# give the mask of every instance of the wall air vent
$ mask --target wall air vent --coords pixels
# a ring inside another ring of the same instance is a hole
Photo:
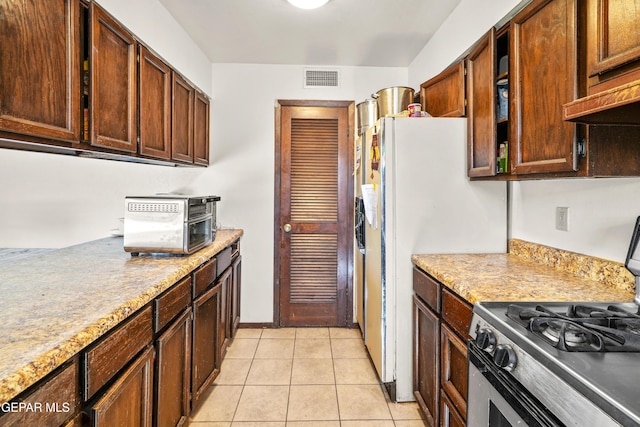
[[[304,69],[304,88],[329,87],[339,87],[340,74],[339,70],[333,69]]]

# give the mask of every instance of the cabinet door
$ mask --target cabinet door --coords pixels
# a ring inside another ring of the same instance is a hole
[[[194,163],[207,166],[209,163],[210,141],[210,102],[207,96],[197,91],[196,90],[194,101]]]
[[[477,44],[467,59],[467,107],[468,127],[467,150],[468,177],[483,177],[496,175],[496,131],[495,108],[496,95],[495,76],[495,30],[492,28]]]
[[[464,418],[460,415],[451,402],[445,392],[441,392],[441,404],[440,408],[441,414],[440,427],[466,427],[467,425]]]
[[[437,426],[439,418],[439,367],[440,322],[437,315],[430,310],[419,298],[414,297],[414,395],[429,426]]]
[[[0,2],[0,130],[13,133],[74,142],[80,142],[80,95],[79,4],[78,0],[15,0]]]
[[[421,97],[422,109],[435,117],[465,117],[465,85],[464,62],[462,61],[445,70],[441,73],[421,85]]]
[[[197,407],[203,394],[219,372],[218,367],[218,327],[221,299],[221,285],[216,285],[196,299],[193,304],[193,349],[192,372],[192,410]]]
[[[91,145],[129,152],[137,153],[136,100],[136,43],[132,35],[94,2],[90,4],[91,18],[91,44],[92,48],[90,64],[91,105],[90,109],[91,121]]]
[[[233,338],[239,325],[240,317],[241,280],[241,256],[238,255],[233,263],[233,267],[231,285],[231,289],[229,293],[229,329],[230,331],[229,338]]]
[[[218,284],[221,288],[220,293],[221,302],[218,326],[218,361],[221,364],[226,352],[230,339],[231,334],[230,323],[230,313],[231,309],[230,304],[231,300],[230,297],[232,285],[232,278],[233,268],[229,266],[218,279]]]
[[[153,347],[149,347],[116,381],[92,407],[91,411],[92,427],[128,426],[133,427],[145,427],[152,425],[151,405],[153,392],[152,386],[154,351]]]
[[[441,329],[441,387],[460,414],[466,414],[467,399],[468,393],[468,384],[467,348],[465,342],[443,323]]]
[[[588,73],[590,77],[612,71],[626,64],[640,59],[640,34],[638,30],[640,26],[640,0],[589,0],[587,20],[588,66]]]
[[[575,22],[577,13],[576,0],[535,0],[511,20],[510,83],[510,148],[511,172],[517,174],[529,174],[551,172],[568,172],[577,170],[576,135],[576,124],[563,121],[562,105],[575,99],[577,91],[577,31]]]
[[[155,408],[156,426],[161,427],[173,427],[184,424],[189,414],[190,394],[191,338],[192,314],[190,309],[177,319],[158,339],[156,343],[157,355],[156,386],[157,394]]]
[[[139,46],[139,121],[140,143],[140,154],[168,160],[171,154],[171,69],[167,65],[144,46]]]
[[[174,72],[173,77],[172,132],[172,159],[186,162],[193,163],[193,148],[194,144],[193,133],[193,118],[194,98],[195,90],[190,84]]]

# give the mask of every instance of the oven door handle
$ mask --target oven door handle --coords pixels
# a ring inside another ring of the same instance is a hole
[[[544,407],[545,406],[536,399],[514,379],[495,364],[487,353],[479,349],[473,341],[469,341],[468,346],[468,352],[469,364],[473,364],[481,374],[500,395],[523,420],[530,427],[564,427],[566,426]]]

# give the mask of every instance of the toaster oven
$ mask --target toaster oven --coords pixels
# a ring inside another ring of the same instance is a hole
[[[161,195],[159,196],[125,197],[124,227],[124,250],[135,256],[144,253],[190,254],[211,244],[215,238],[216,226],[216,203],[221,198],[217,196],[203,196]]]

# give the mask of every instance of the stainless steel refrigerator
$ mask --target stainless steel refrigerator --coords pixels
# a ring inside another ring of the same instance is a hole
[[[365,343],[380,378],[396,401],[414,401],[412,372],[413,366],[412,340],[413,336],[412,266],[411,255],[421,253],[505,253],[507,240],[507,187],[505,182],[468,181],[466,170],[466,118],[382,118],[367,133],[362,142],[362,165],[365,184],[361,190],[366,209],[363,301],[364,313],[357,318],[363,331]]]

